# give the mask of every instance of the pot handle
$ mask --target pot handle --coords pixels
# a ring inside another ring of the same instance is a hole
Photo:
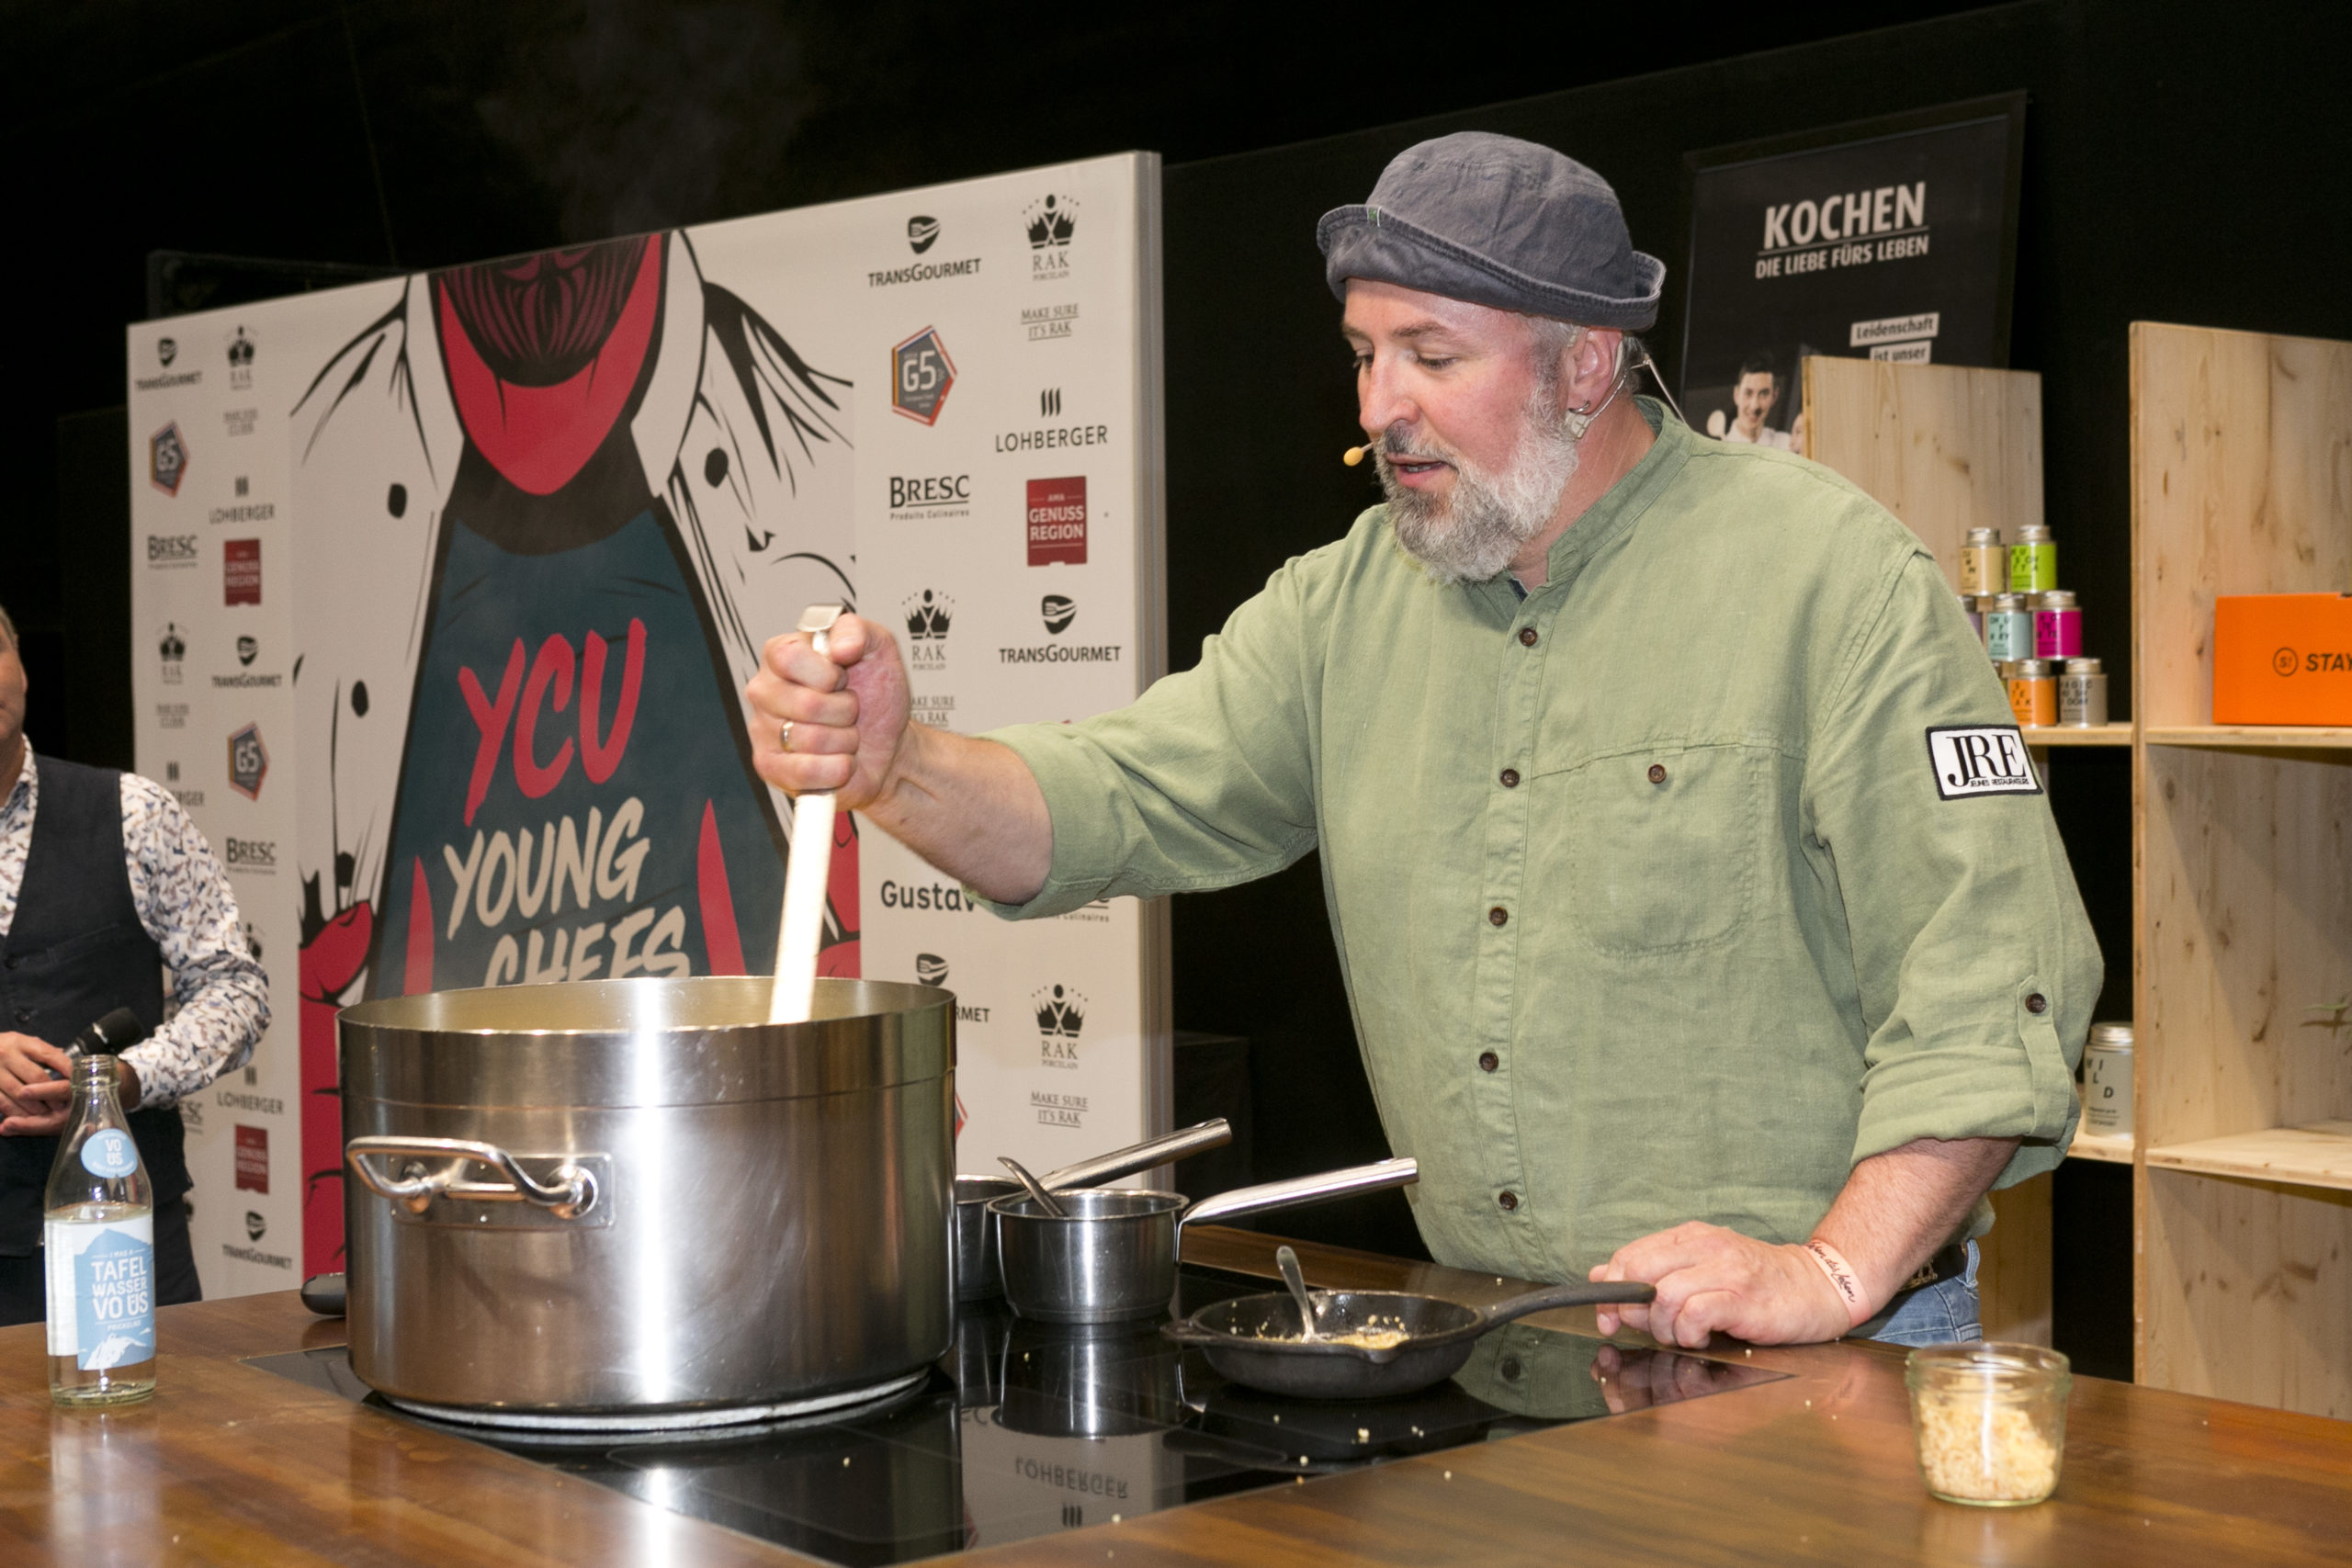
[[[1586,1281],[1557,1284],[1513,1297],[1482,1309],[1480,1332],[1539,1312],[1568,1307],[1600,1304],[1647,1303],[1656,1299],[1655,1286],[1633,1281]]]
[[[1233,1135],[1228,1121],[1217,1118],[1119,1150],[1056,1169],[1040,1178],[1040,1183],[1051,1191],[1086,1188],[1229,1144]]]
[[[510,1151],[492,1144],[470,1140],[375,1134],[353,1139],[345,1146],[345,1163],[360,1182],[369,1190],[422,1214],[435,1195],[473,1201],[524,1201],[567,1219],[580,1218],[594,1208],[600,1193],[593,1173],[570,1162],[553,1171],[551,1184],[533,1178]],[[442,1168],[412,1177],[395,1177],[370,1165],[369,1156],[446,1160]],[[458,1172],[469,1162],[491,1167],[507,1177],[509,1185],[457,1181]]]
[[[1238,1189],[1207,1198],[1192,1205],[1179,1216],[1179,1235],[1183,1225],[1197,1221],[1205,1222],[1280,1208],[1300,1206],[1353,1194],[1408,1185],[1418,1180],[1418,1162],[1408,1156],[1329,1172]]]

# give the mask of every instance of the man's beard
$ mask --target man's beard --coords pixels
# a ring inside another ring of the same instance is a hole
[[[1410,440],[1411,426],[1392,424],[1381,438],[1379,475],[1388,499],[1391,524],[1399,543],[1420,561],[1430,577],[1443,582],[1486,581],[1501,573],[1527,543],[1549,525],[1578,463],[1577,441],[1565,431],[1555,391],[1545,388],[1529,408],[1519,444],[1501,470],[1486,474],[1430,439]],[[1455,469],[1450,494],[1442,499],[1400,483],[1389,462],[1393,454],[1444,457]]]

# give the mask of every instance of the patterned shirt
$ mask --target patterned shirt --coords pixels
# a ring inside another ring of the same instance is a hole
[[[143,930],[158,945],[170,976],[171,1016],[149,1039],[121,1054],[138,1074],[142,1109],[174,1104],[248,1059],[270,1018],[266,975],[247,948],[238,908],[223,870],[201,833],[176,800],[156,784],[127,772],[120,775],[121,833],[130,892]],[[19,779],[0,808],[0,941],[12,927],[30,850],[39,795],[39,772],[29,745]]]

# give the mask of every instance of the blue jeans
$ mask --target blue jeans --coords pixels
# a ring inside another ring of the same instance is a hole
[[[1966,1244],[1967,1266],[1963,1275],[1923,1286],[1905,1299],[1872,1338],[1879,1342],[1908,1347],[1982,1340],[1982,1333],[1977,1278],[1981,1254],[1974,1241]]]

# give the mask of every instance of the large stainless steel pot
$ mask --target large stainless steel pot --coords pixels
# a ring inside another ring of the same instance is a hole
[[[870,1397],[916,1378],[950,1346],[953,1329],[950,1271],[954,1024],[950,993],[909,984],[820,979],[810,1022],[767,1025],[767,979],[636,979],[429,994],[359,1004],[340,1016],[352,1362],[358,1376],[391,1399],[447,1417],[547,1427],[695,1426],[789,1414]]]

